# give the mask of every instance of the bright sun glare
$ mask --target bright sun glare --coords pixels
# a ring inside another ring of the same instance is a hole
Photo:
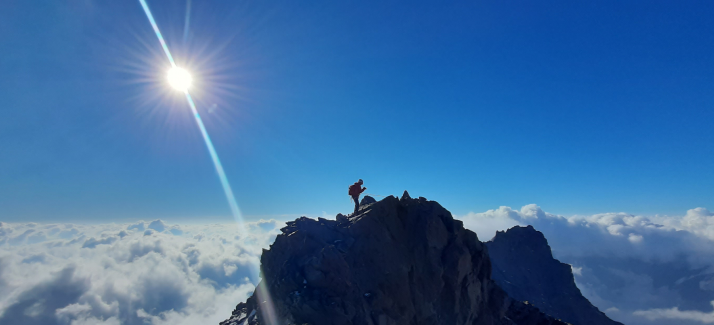
[[[192,77],[188,71],[182,68],[176,67],[172,67],[168,72],[168,80],[170,85],[174,88],[180,91],[185,91],[191,86],[192,82]]]

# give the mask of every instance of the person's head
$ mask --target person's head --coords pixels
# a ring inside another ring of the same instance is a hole
[[[362,185],[363,184],[363,180],[361,179],[359,179],[358,182],[358,184]]]

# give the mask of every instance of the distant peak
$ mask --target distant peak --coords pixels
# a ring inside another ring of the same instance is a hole
[[[411,199],[411,198],[408,192],[406,191],[408,190],[405,190],[401,198],[401,200]]]
[[[547,242],[544,235],[540,231],[536,230],[533,226],[529,225],[525,226],[519,226],[517,225],[505,231],[498,231],[497,236],[499,235],[509,237],[514,236],[523,237],[536,238],[540,238]]]

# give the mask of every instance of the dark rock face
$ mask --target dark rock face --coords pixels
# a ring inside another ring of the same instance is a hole
[[[366,205],[378,202],[372,197],[367,195],[363,197],[363,198],[360,202],[360,206],[362,205]]]
[[[514,299],[528,302],[549,315],[575,325],[610,325],[623,324],[610,319],[589,302],[581,293],[574,281],[571,266],[554,259],[550,248],[545,237],[531,226],[523,227],[516,226],[505,232],[498,232],[492,241],[485,243],[488,247],[493,270],[492,279]]]
[[[362,205],[358,213],[350,217],[340,216],[339,221],[322,219],[314,220],[303,217],[288,223],[269,250],[264,251],[261,260],[263,280],[251,298],[237,306],[232,315],[221,325],[256,324],[368,325],[541,324],[565,324],[542,313],[535,307],[509,298],[491,279],[491,267],[486,246],[478,240],[475,233],[464,228],[461,222],[452,218],[451,214],[437,203],[422,198],[412,199],[406,195],[400,200],[392,196],[375,203]]]

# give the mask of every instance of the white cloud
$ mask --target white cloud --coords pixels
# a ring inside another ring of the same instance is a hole
[[[699,255],[714,256],[714,237],[709,237],[702,224],[711,222],[714,227],[714,216],[704,208],[690,209],[685,217],[655,217],[657,224],[649,218],[622,213],[607,213],[584,216],[565,217],[544,212],[540,207],[533,204],[522,207],[520,211],[503,206],[497,209],[479,213],[470,213],[460,218],[466,227],[475,231],[483,241],[492,238],[496,230],[505,230],[515,225],[531,225],[545,234],[550,243],[558,243],[563,245],[550,245],[561,255],[575,256],[592,255],[627,257],[635,257],[639,259],[655,259],[659,261],[673,261],[684,255]],[[689,262],[697,264],[698,258],[692,258]],[[647,239],[653,237],[659,240],[649,242]]]
[[[662,309],[640,310],[634,312],[635,315],[641,316],[651,320],[671,319],[672,320],[686,320],[709,324],[714,323],[714,311],[710,312],[704,312],[693,310],[681,310],[676,307],[668,309]],[[714,306],[714,300],[710,303]]]
[[[180,324],[215,323],[226,318],[238,302],[244,301],[258,279],[251,269],[258,265],[260,253],[274,240],[283,224],[275,219],[245,224],[246,233],[238,233],[238,228],[230,225],[173,225],[160,221],[96,225],[56,224],[12,224],[0,222],[0,324]],[[612,317],[630,325],[642,324],[705,323],[712,314],[708,301],[714,299],[714,215],[704,208],[691,209],[681,217],[658,216],[648,217],[617,213],[565,217],[548,213],[532,203],[517,210],[505,207],[461,217],[466,227],[477,232],[481,240],[491,239],[497,230],[504,230],[516,225],[532,225],[545,234],[556,258],[572,265],[576,282],[585,296]]]
[[[679,230],[685,230],[710,239],[714,241],[714,214],[704,208],[697,208],[688,210],[686,215],[682,218],[666,218],[665,224]]]
[[[476,232],[480,240],[487,241],[493,238],[498,230],[504,230],[517,225],[525,225],[525,223],[521,221],[518,210],[517,212],[508,207],[502,206],[499,209],[491,210],[481,213],[475,213],[471,212],[465,216],[460,218],[464,223],[465,227]]]
[[[150,223],[148,227],[149,229],[153,229],[159,232],[162,232],[167,228],[163,221],[159,220],[155,220]]]
[[[131,230],[135,229],[139,231],[143,231],[145,228],[145,222],[143,221],[139,221],[138,223],[130,225],[126,228],[129,230]]]
[[[262,221],[246,224],[247,233],[239,234],[237,226],[216,224],[183,226],[171,225],[159,220],[148,223],[88,225],[56,224],[20,224],[0,223],[0,323],[9,324],[214,324],[228,317],[237,303],[244,300],[251,293],[258,279],[255,271],[259,262],[259,255],[274,239],[283,223],[273,220]]]
[[[628,239],[630,242],[635,243],[640,243],[642,242],[644,237],[642,235],[638,235],[633,233],[630,233]]]
[[[505,230],[516,225],[530,225],[544,233],[557,259],[578,267],[572,267],[576,282],[582,293],[601,310],[620,310],[611,317],[627,324],[652,324],[652,320],[645,317],[641,310],[667,311],[667,315],[700,315],[679,319],[694,324],[701,321],[703,315],[708,315],[712,308],[706,302],[714,299],[714,263],[714,215],[705,208],[690,209],[684,216],[661,216],[647,217],[621,213],[605,213],[586,216],[575,216],[567,217],[548,213],[532,203],[517,210],[505,207],[478,213],[472,213],[459,217],[467,228],[474,230],[482,241],[492,238],[496,230]],[[654,324],[672,324],[671,320],[660,317]]]

